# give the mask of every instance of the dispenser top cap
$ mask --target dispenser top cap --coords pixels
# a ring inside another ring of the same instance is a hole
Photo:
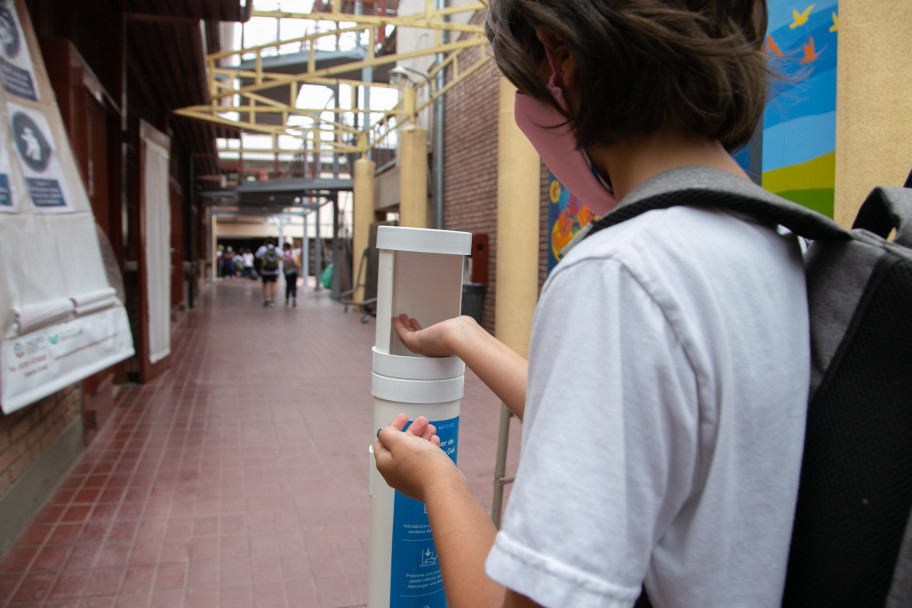
[[[393,226],[379,226],[377,234],[377,249],[425,253],[461,255],[469,255],[471,251],[471,233],[465,232]]]

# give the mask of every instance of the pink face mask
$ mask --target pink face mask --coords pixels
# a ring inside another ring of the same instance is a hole
[[[550,106],[517,91],[514,106],[514,118],[517,125],[531,143],[550,170],[564,187],[598,216],[604,215],[618,204],[609,188],[597,173],[588,157],[582,149],[577,149],[575,137],[569,125],[553,127],[566,121],[564,117]],[[560,76],[552,61],[552,76],[547,85],[562,108],[567,108],[562,89],[557,83]]]

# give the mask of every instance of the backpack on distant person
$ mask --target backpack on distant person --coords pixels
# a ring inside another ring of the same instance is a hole
[[[293,253],[290,252],[287,256],[283,258],[283,268],[284,274],[290,274],[297,273],[297,262]]]
[[[720,184],[713,180],[693,180],[678,190],[658,193],[621,206],[592,223],[586,236],[651,210],[681,205],[727,209],[782,226],[811,241],[805,255],[810,321],[812,370],[803,460],[783,603],[783,607],[908,607],[912,606],[912,310],[912,172],[904,187],[875,187],[861,207],[851,230],[846,230],[823,215],[769,193],[740,178]],[[895,239],[886,240],[895,229]]]
[[[272,247],[268,247],[264,253],[263,256],[262,270],[269,272],[278,270],[279,257],[276,249]]]

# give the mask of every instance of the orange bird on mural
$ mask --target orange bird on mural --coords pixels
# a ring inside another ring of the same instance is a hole
[[[781,50],[777,43],[773,39],[772,35],[768,34],[767,37],[767,42],[766,49],[773,52],[779,59],[783,59],[783,55]]]
[[[804,53],[804,57],[801,59],[800,64],[804,64],[811,63],[819,57],[820,53],[815,50],[814,45],[814,41],[813,37],[809,37],[809,43],[803,45]]]
[[[794,29],[805,24],[808,20],[809,14],[815,6],[815,4],[812,4],[801,13],[800,13],[795,9],[793,9],[793,14],[794,22],[789,25],[790,29]]]

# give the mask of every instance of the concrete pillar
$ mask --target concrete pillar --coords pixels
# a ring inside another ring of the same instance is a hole
[[[400,130],[400,225],[406,227],[427,228],[428,224],[427,143],[427,130],[412,124]]]
[[[358,275],[363,253],[368,246],[370,226],[374,218],[374,185],[375,163],[367,158],[363,157],[354,162],[353,207],[353,242],[352,257],[353,265],[352,272],[354,292],[353,297],[353,302],[364,302],[364,291],[363,284],[367,277]],[[367,269],[366,265],[363,270],[366,276]]]
[[[870,0],[866,2],[840,1],[837,82],[835,218],[843,226],[850,226],[860,205],[873,186],[880,185],[902,186],[912,166],[912,108],[912,38],[909,34],[909,25],[912,21],[912,3],[892,0]]]
[[[533,314],[538,295],[540,173],[540,158],[532,146],[515,124],[513,114],[515,88],[501,76],[499,98],[496,259],[495,328],[496,337],[523,356],[527,356]]]

